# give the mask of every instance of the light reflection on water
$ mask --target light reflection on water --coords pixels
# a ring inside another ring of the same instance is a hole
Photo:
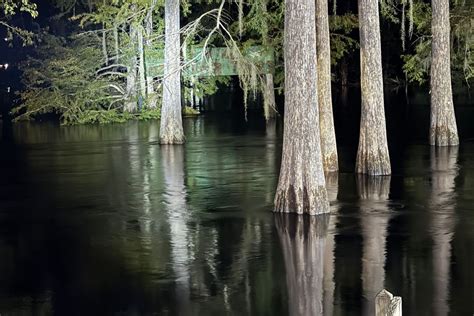
[[[427,145],[405,144],[395,156],[394,176],[377,179],[353,176],[352,149],[343,142],[353,134],[352,130],[339,130],[341,140],[342,173],[327,176],[332,215],[322,218],[298,218],[271,214],[273,195],[277,182],[281,148],[281,122],[266,126],[250,122],[246,125],[227,118],[209,116],[184,120],[188,143],[184,146],[158,146],[158,124],[154,122],[106,126],[59,127],[48,124],[32,124],[13,126],[14,142],[2,145],[0,163],[0,313],[87,314],[122,314],[207,315],[238,314],[275,315],[293,314],[358,315],[371,313],[373,296],[383,287],[402,297],[406,315],[468,315],[473,313],[474,215],[474,144],[467,142],[458,149],[431,150]]]

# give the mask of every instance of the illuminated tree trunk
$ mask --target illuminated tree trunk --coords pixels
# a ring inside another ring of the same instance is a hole
[[[330,44],[329,30],[328,11],[328,0],[316,0],[316,19],[317,59],[318,87],[319,116],[321,139],[321,148],[324,171],[333,172],[338,170],[338,158],[334,125],[332,105],[331,82],[331,67]]]
[[[181,105],[180,58],[180,7],[179,0],[165,0],[165,51],[164,68],[163,95],[161,115],[160,136],[160,144],[181,144],[185,141],[182,123]]]
[[[147,94],[146,76],[145,71],[145,55],[143,41],[144,41],[143,34],[143,30],[140,26],[138,29],[137,36],[138,47],[139,63],[139,73],[140,93],[143,98],[146,98]]]
[[[285,100],[284,133],[281,169],[275,200],[275,212],[296,213],[300,214],[307,213],[313,215],[330,212],[321,157],[317,87],[316,57],[315,2],[304,0],[286,0],[284,41],[285,77]]]
[[[359,144],[356,163],[356,172],[371,175],[387,175],[391,174],[391,170],[387,140],[384,107],[383,82],[381,58],[381,45],[378,0],[359,0],[360,47],[361,71],[361,89],[362,101]]]
[[[264,88],[263,86],[264,110],[264,115],[266,120],[268,121],[275,118],[277,113],[276,106],[274,87],[274,85],[273,74],[266,74],[263,80]]]
[[[450,32],[449,9],[449,0],[432,0],[432,51],[431,74],[431,114],[430,137],[430,144],[437,146],[453,146],[459,144],[456,120],[455,117],[452,93],[450,58]]]
[[[131,54],[127,71],[126,86],[126,100],[124,108],[125,112],[136,112],[137,108],[137,82],[136,84],[137,78],[137,57],[134,50],[132,54]],[[130,28],[130,41],[132,46],[134,47],[134,42],[136,38],[136,31],[132,25]]]
[[[146,68],[146,82],[147,86],[148,104],[149,109],[156,109],[157,107],[158,96],[155,92],[154,79],[148,68]],[[147,14],[146,21],[145,20],[146,26],[146,37],[147,35],[146,43],[146,47],[152,47],[152,38],[154,30],[153,19],[153,14],[156,6],[157,0],[152,0],[151,5]]]

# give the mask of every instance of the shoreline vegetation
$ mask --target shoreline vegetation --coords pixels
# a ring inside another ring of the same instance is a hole
[[[80,125],[90,125],[97,124],[101,125],[110,124],[116,124],[125,123],[129,121],[136,121],[161,120],[161,111],[158,107],[157,109],[143,109],[138,112],[127,112],[116,109],[86,110],[77,115],[74,120],[65,121],[61,121],[61,125],[65,126]],[[185,106],[182,111],[183,117],[193,117],[201,115],[201,112],[189,106]],[[34,121],[34,118],[30,117],[23,118],[17,117],[13,122]]]

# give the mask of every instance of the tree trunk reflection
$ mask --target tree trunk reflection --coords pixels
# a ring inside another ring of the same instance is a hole
[[[449,296],[451,244],[455,222],[454,212],[455,206],[455,180],[458,173],[457,161],[458,157],[458,147],[431,147],[431,169],[432,173],[431,192],[431,211],[432,215],[431,219],[430,228],[433,240],[433,315],[449,315],[449,310],[448,302]]]
[[[189,305],[190,291],[190,279],[189,266],[190,256],[188,246],[188,242],[189,236],[187,223],[188,211],[186,204],[186,194],[184,164],[184,148],[180,146],[162,145],[161,150],[165,187],[164,194],[164,200],[168,215],[168,219],[170,227],[171,259],[176,281],[176,293],[178,308],[182,314],[186,314],[186,309]]]
[[[324,259],[329,216],[296,216],[288,214],[280,214],[275,216],[276,227],[280,238],[285,263],[289,302],[289,309],[290,315],[323,315],[323,277]]]
[[[373,316],[375,312],[375,298],[378,292],[384,288],[385,275],[386,243],[387,229],[390,218],[390,210],[388,204],[391,177],[387,176],[381,177],[358,175],[356,179],[358,192],[360,200],[361,213],[361,226],[363,241],[362,270],[363,308],[363,315]]]

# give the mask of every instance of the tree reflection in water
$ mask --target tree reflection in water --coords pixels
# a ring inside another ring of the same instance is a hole
[[[357,188],[360,201],[361,217],[361,227],[363,240],[362,269],[362,287],[364,299],[363,302],[363,315],[371,316],[375,314],[374,300],[377,293],[384,288],[385,274],[386,246],[387,229],[391,214],[388,202],[391,178],[388,176],[375,176],[357,175],[356,180]]]
[[[289,315],[323,315],[323,277],[324,259],[329,219],[329,215],[311,216],[299,216],[292,214],[275,214],[275,222],[280,240],[285,263],[289,302]]]
[[[327,193],[328,191],[328,196],[331,206],[331,214],[328,226],[328,235],[326,239],[326,245],[325,247],[323,275],[324,301],[323,310],[325,315],[333,315],[334,303],[334,298],[335,284],[334,280],[335,264],[335,245],[336,227],[338,220],[339,205],[337,204],[339,176],[337,172],[334,172],[325,174]]]
[[[189,236],[188,231],[187,221],[189,214],[186,203],[186,198],[187,194],[185,184],[184,157],[184,150],[183,146],[178,146],[164,145],[160,147],[162,159],[165,187],[163,196],[166,210],[167,211],[170,230],[171,259],[176,281],[176,296],[179,312],[186,315],[186,310],[189,306],[190,292],[190,275],[189,271],[190,257],[188,245]]]
[[[449,309],[448,302],[449,296],[450,272],[451,248],[451,242],[454,234],[453,232],[455,224],[455,182],[458,172],[458,147],[431,147],[431,169],[432,173],[431,190],[431,218],[430,229],[433,241],[433,315],[449,315]]]

